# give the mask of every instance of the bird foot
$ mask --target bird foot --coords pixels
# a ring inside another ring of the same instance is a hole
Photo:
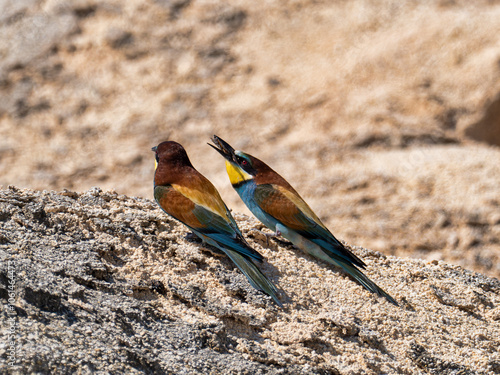
[[[264,232],[261,230],[253,228],[253,229],[248,230],[251,232],[257,232],[264,235],[266,238],[266,243],[268,247],[269,245],[269,239],[271,238],[275,238],[281,236],[281,233],[278,229],[276,232],[272,233],[268,233]]]
[[[202,244],[205,244],[205,241],[204,241],[198,237],[195,233],[191,232],[190,232],[186,234],[185,237],[186,240],[191,242],[195,242],[199,243],[202,242]]]
[[[211,255],[218,256],[224,255],[224,252],[211,245],[194,233],[190,232],[185,235],[185,239],[190,242],[201,243],[202,249],[201,247],[201,251],[206,251],[210,253]]]

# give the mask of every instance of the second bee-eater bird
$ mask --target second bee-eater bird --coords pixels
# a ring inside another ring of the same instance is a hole
[[[394,299],[362,273],[360,269],[366,269],[366,264],[337,240],[290,184],[281,176],[262,161],[241,151],[237,151],[222,139],[214,135],[212,140],[216,146],[209,144],[226,159],[226,167],[230,182],[250,211],[266,226],[277,234],[282,236],[307,253],[328,263],[340,267],[369,291],[384,297],[390,302],[397,305]]]
[[[151,149],[155,152],[154,198],[162,210],[185,225],[205,243],[211,245],[225,253],[236,265],[247,278],[253,287],[269,295],[281,307],[283,307],[277,296],[277,288],[261,271],[253,261],[261,263],[263,259],[262,255],[252,248],[243,237],[234,219],[213,184],[193,167],[184,148],[178,143],[171,141],[166,141]]]

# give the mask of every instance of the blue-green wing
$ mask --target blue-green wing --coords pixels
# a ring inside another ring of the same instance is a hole
[[[255,250],[249,246],[242,236],[232,216],[229,214],[230,219],[229,221],[217,213],[201,205],[198,205],[168,184],[167,186],[156,186],[154,193],[155,199],[161,208],[168,214],[180,221],[186,226],[211,238],[223,247],[225,246],[231,249],[260,262],[263,260],[263,256]]]
[[[295,231],[307,239],[315,243],[325,249],[329,255],[335,258],[340,258],[361,268],[365,268],[365,263],[343,246],[320,221],[301,197],[294,192],[283,187],[272,184],[261,184],[256,187],[254,195],[254,199],[262,210],[287,227]]]
[[[195,205],[193,212],[194,216],[201,222],[205,224],[205,227],[201,229],[197,229],[198,231],[211,238],[224,247],[225,246],[242,254],[260,262],[263,260],[263,256],[247,244],[229,211],[230,222],[226,221],[226,219],[200,205]]]

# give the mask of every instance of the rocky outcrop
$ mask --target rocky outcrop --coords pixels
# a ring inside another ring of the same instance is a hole
[[[37,373],[64,373],[287,374],[381,374],[494,374],[500,371],[498,340],[500,336],[500,281],[438,261],[427,262],[385,256],[381,253],[357,247],[351,249],[367,263],[367,274],[399,301],[401,307],[396,307],[366,291],[338,270],[317,261],[278,239],[267,243],[265,236],[251,229],[262,227],[254,220],[238,213],[234,215],[250,243],[267,258],[262,270],[279,285],[285,308],[280,309],[266,296],[253,289],[230,261],[186,237],[186,229],[167,217],[148,199],[128,197],[94,188],[84,193],[22,190],[11,187],[0,191],[0,303],[1,319],[0,372],[14,374]]]
[[[96,185],[128,195],[150,197],[154,162],[150,148],[169,138],[183,144],[197,169],[215,183],[229,207],[241,212],[249,212],[228,183],[223,160],[205,144],[215,133],[236,147],[257,156],[285,177],[338,237],[392,255],[445,261],[495,277],[500,277],[500,207],[498,189],[500,185],[498,101],[500,90],[500,3],[493,1],[417,1],[384,0],[318,1],[314,0],[274,1],[106,0],[5,0],[0,2],[0,186],[13,185],[35,189],[71,189],[81,191]]]

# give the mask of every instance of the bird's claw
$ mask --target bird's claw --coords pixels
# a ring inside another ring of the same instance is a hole
[[[185,239],[190,242],[198,242],[196,243],[202,242],[202,244],[205,244],[205,241],[199,237],[194,233],[192,232],[190,232],[185,235]]]
[[[279,237],[281,236],[281,232],[279,230],[275,230],[277,231],[272,233],[267,233],[261,230],[255,228],[248,230],[251,232],[257,232],[263,234],[266,238],[266,245],[269,246],[269,239],[272,238]]]

